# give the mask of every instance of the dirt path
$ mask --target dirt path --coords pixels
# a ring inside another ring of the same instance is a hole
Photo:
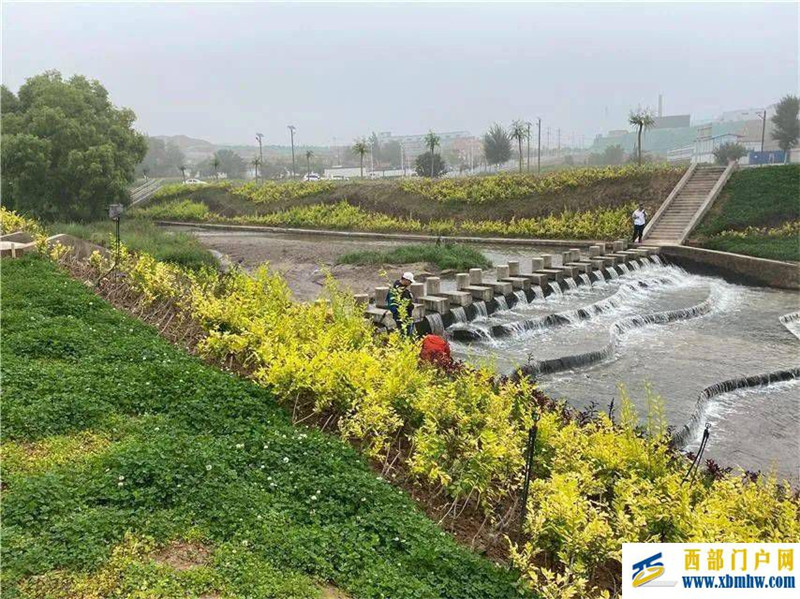
[[[243,268],[252,269],[267,261],[273,269],[283,274],[297,299],[303,301],[316,299],[321,294],[327,270],[342,284],[355,293],[369,293],[377,286],[393,281],[405,270],[410,270],[418,275],[423,272],[438,272],[425,263],[402,265],[381,265],[359,266],[345,264],[337,265],[335,260],[344,253],[360,250],[384,250],[400,244],[399,242],[337,240],[333,239],[306,239],[279,235],[247,234],[235,234],[198,229],[192,229],[192,233],[207,247],[227,256],[231,262],[241,264]]]

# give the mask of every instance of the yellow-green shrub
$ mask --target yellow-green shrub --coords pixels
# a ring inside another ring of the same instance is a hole
[[[677,172],[681,169],[662,164],[651,164],[642,166],[635,165],[579,168],[558,171],[540,176],[527,174],[500,174],[491,176],[435,179],[423,178],[404,179],[400,185],[407,192],[419,194],[427,198],[441,202],[463,202],[473,204],[520,199],[537,194],[555,193],[562,190],[586,186],[597,182],[614,180],[650,174]]]
[[[30,233],[32,235],[41,235],[44,231],[37,221],[0,206],[0,234],[7,234],[19,231]]]
[[[251,182],[231,189],[232,194],[259,204],[265,204],[311,196],[333,189],[336,184],[332,181],[287,181],[283,182],[273,181],[265,181],[261,183]]]

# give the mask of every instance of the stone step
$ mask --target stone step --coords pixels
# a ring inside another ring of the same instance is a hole
[[[494,295],[494,291],[492,287],[480,285],[470,285],[461,290],[471,293],[474,300],[487,302],[491,300]]]

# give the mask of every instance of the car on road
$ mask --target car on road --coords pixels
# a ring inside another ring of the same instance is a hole
[[[308,173],[303,177],[303,181],[320,181],[322,178],[319,174],[315,173]]]
[[[189,185],[206,185],[209,183],[198,179],[192,178],[185,181],[184,184]]]

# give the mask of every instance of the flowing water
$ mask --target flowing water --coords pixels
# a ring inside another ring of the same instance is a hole
[[[453,341],[453,354],[465,360],[490,364],[506,374],[522,366],[536,376],[543,391],[580,409],[595,407],[605,410],[614,398],[618,407],[618,383],[624,384],[643,418],[645,414],[645,383],[664,399],[665,415],[687,451],[696,449],[705,424],[709,424],[711,434],[705,456],[726,465],[757,471],[774,470],[797,485],[800,480],[800,372],[794,376],[785,372],[800,368],[800,332],[799,297],[793,292],[733,285],[714,277],[695,275],[655,260],[639,263],[638,268],[606,269],[612,279],[589,287],[582,285],[576,290],[551,284],[552,294],[482,318],[479,323],[463,323],[460,327],[480,327],[480,340],[469,342]],[[755,376],[782,371],[790,380]]]

